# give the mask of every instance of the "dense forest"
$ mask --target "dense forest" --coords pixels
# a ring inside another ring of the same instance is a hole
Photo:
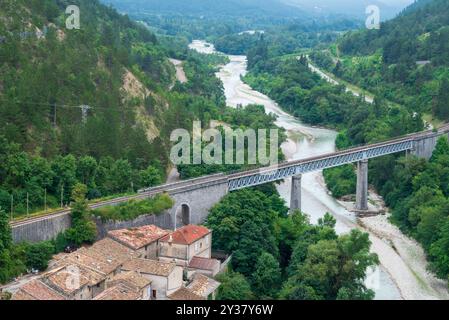
[[[385,140],[389,138],[425,129],[421,115],[428,111],[424,108],[415,108],[416,104],[405,104],[393,102],[404,102],[392,98],[396,91],[390,91],[390,95],[383,95],[381,91],[372,90],[376,95],[373,103],[366,102],[363,97],[355,97],[346,91],[344,85],[331,85],[310,70],[308,66],[308,60],[305,54],[276,55],[275,51],[270,48],[271,44],[259,35],[257,42],[252,43],[247,51],[250,73],[243,79],[254,88],[268,95],[278,102],[284,109],[308,123],[336,128],[340,132],[336,141],[338,149]],[[444,280],[449,276],[447,229],[448,210],[447,203],[447,153],[449,149],[446,138],[439,141],[434,157],[428,162],[410,156],[406,158],[394,155],[371,160],[369,172],[370,183],[379,191],[392,211],[392,220],[406,233],[417,239],[423,246],[428,256],[431,270]],[[335,197],[339,197],[354,194],[356,178],[352,165],[324,171],[324,176],[330,190]],[[333,55],[337,50],[335,45],[331,45],[327,51],[317,50],[310,55],[314,62],[321,67],[350,82],[352,78],[346,72],[345,59],[338,63]],[[442,76],[441,87],[433,99],[435,117],[448,110],[447,82],[441,72],[440,63],[432,60],[431,65],[424,66],[438,73],[428,75],[428,80],[433,83],[440,83],[438,76]],[[404,12],[397,20],[423,8],[429,10],[434,7],[422,4]],[[412,84],[405,79],[398,79],[395,84],[400,89]],[[350,60],[373,61],[374,58],[354,57]],[[342,37],[339,44],[351,39],[351,33]],[[367,73],[360,73],[358,78],[372,80]],[[420,66],[413,62],[413,68],[421,70]],[[432,6],[443,5],[438,1],[434,1]],[[413,89],[415,95],[424,91]],[[360,31],[361,34],[368,34],[372,31]],[[380,52],[380,63],[385,65]],[[379,74],[387,74],[379,69]],[[369,72],[370,68],[360,69]],[[442,16],[448,11],[441,11]],[[391,69],[397,64],[391,64]],[[411,101],[417,97],[410,97]]]
[[[47,25],[48,33],[26,32],[13,13],[13,1],[1,4],[13,18],[5,19],[3,45],[0,49],[2,65],[0,107],[2,126],[0,130],[0,205],[1,209],[0,282],[5,282],[26,271],[45,269],[51,256],[69,247],[76,247],[96,240],[96,230],[91,217],[96,216],[104,220],[132,219],[142,214],[158,214],[174,205],[168,196],[91,211],[86,207],[88,200],[119,194],[134,192],[139,188],[162,184],[168,165],[171,131],[180,128],[192,130],[192,120],[200,120],[206,129],[212,120],[237,128],[245,129],[256,125],[261,128],[274,128],[275,118],[264,113],[260,106],[254,106],[246,110],[226,108],[222,85],[215,75],[218,64],[226,62],[226,57],[221,55],[202,55],[190,50],[179,42],[161,41],[145,28],[95,1],[79,1],[80,9],[88,11],[80,30],[68,30],[64,29],[66,1],[17,2],[30,23],[29,30]],[[34,244],[12,244],[8,220],[39,210],[55,208],[69,204],[72,208],[72,227],[52,241]],[[175,81],[173,67],[167,59],[172,56],[183,57],[185,73],[189,81],[183,84]],[[211,169],[201,165],[180,167],[183,178],[208,174]],[[84,118],[76,105],[86,103],[92,107]],[[217,166],[212,168],[214,172],[236,170],[243,166],[225,167]]]
[[[449,280],[449,152],[449,143],[447,137],[443,137],[439,141],[430,161],[413,157],[402,157],[395,161],[392,157],[384,159],[375,163],[373,169],[375,175],[371,175],[370,180],[381,194],[392,211],[392,221],[398,225],[402,231],[418,240],[422,245],[428,256],[431,270],[442,279]],[[384,168],[395,168],[388,170]]]
[[[163,93],[174,78],[172,67],[163,49],[158,43],[155,36],[144,28],[96,1],[8,1],[1,1],[0,33],[4,36],[0,51],[1,62],[0,89],[0,134],[2,143],[0,157],[3,165],[0,170],[0,206],[9,209],[12,198],[18,213],[23,213],[27,193],[31,199],[30,208],[44,208],[44,193],[48,192],[48,205],[53,206],[61,201],[65,204],[69,201],[72,188],[77,181],[89,185],[89,198],[95,198],[116,193],[126,192],[148,184],[160,183],[165,175],[169,146],[166,139],[159,132],[170,130],[170,120],[165,119],[164,106],[174,97]],[[65,8],[70,4],[78,4],[82,13],[82,26],[80,30],[66,30],[65,25]],[[81,105],[87,105],[91,108],[83,119]],[[39,30],[48,30],[40,35]]]
[[[405,10],[396,18],[382,24],[380,30],[362,30],[346,34],[327,50],[313,52],[311,56],[314,62],[338,77],[360,86],[375,94],[377,100],[388,101],[389,107],[399,104],[410,113],[421,114],[436,127],[449,119],[449,73],[447,72],[449,63],[449,9],[447,1],[435,0],[421,1],[416,2]],[[428,255],[431,270],[441,279],[449,279],[449,247],[447,173],[449,148],[447,138],[441,138],[430,162],[412,157],[387,156],[370,162],[370,181],[381,194],[392,211],[392,219],[403,231],[419,241]],[[352,192],[346,187],[355,182],[355,177],[349,177],[335,171],[327,174],[332,190],[338,192],[343,191]],[[356,144],[352,139],[342,139],[351,144]],[[353,127],[349,126],[345,132],[350,132]]]
[[[193,119],[208,127],[214,119],[220,131],[227,126],[237,130],[275,128],[275,116],[266,114],[259,104],[237,109],[227,108],[222,84],[215,74],[219,65],[228,61],[224,55],[204,55],[188,50],[187,45],[194,38],[207,39],[227,54],[247,54],[249,73],[242,79],[250,86],[276,100],[283,109],[309,124],[326,126],[339,130],[336,144],[339,149],[383,140],[424,129],[423,118],[449,120],[449,46],[449,11],[447,0],[420,0],[378,30],[346,31],[357,27],[359,23],[332,16],[324,21],[305,18],[301,22],[283,6],[273,9],[273,1],[244,1],[242,11],[221,3],[214,15],[187,14],[187,7],[197,4],[180,1],[175,10],[162,0],[146,1],[165,14],[155,14],[150,7],[139,13],[142,3],[137,0],[128,1],[120,8],[140,23],[95,0],[3,0],[0,4],[0,208],[0,284],[28,271],[46,269],[51,256],[70,246],[78,247],[96,240],[96,230],[92,214],[104,220],[131,219],[146,213],[158,214],[174,204],[168,196],[89,211],[88,200],[134,192],[138,189],[163,183],[169,168],[170,133],[179,127],[191,131]],[[206,223],[214,232],[214,248],[233,254],[231,270],[220,277],[219,298],[224,300],[247,299],[372,299],[375,294],[364,285],[366,270],[379,264],[377,256],[371,253],[368,235],[355,230],[339,237],[335,230],[335,219],[328,214],[314,226],[301,211],[291,214],[272,183],[255,188],[231,193],[213,208]],[[442,137],[430,161],[394,155],[370,161],[370,182],[384,198],[392,212],[391,220],[422,244],[429,258],[431,270],[444,279],[449,279],[449,141]],[[9,220],[37,210],[72,205],[72,227],[51,242],[13,244]],[[326,183],[335,198],[354,194],[356,178],[353,165],[324,171]],[[309,69],[309,57],[322,68],[375,94],[373,104],[348,92],[344,85],[332,86]],[[252,167],[248,165],[179,165],[182,179],[218,172],[228,172]],[[78,4],[82,13],[81,30],[66,30],[65,7]],[[170,58],[182,59],[188,82],[177,82]],[[242,13],[231,22],[226,15],[237,11]],[[284,158],[277,145],[279,161]],[[287,137],[281,131],[280,144]]]
[[[370,252],[370,243],[368,235],[356,230],[346,235],[338,236],[334,229],[336,221],[331,215],[327,214],[315,225],[311,224],[307,215],[298,212],[288,215],[288,209],[271,183],[257,188],[231,193],[212,209],[205,225],[214,230],[214,247],[233,254],[232,269],[218,278],[222,283],[218,293],[218,298],[224,300],[273,299],[300,300],[369,300],[374,298],[374,292],[366,288],[364,282],[367,269],[378,264],[378,256]]]
[[[448,71],[449,61],[449,3],[444,0],[425,1],[421,0],[412,5],[405,10],[396,18],[381,24],[380,30],[363,30],[346,33],[329,51],[317,52],[311,57],[322,67],[333,72],[338,76],[350,82],[358,85],[372,92],[376,95],[404,105],[411,110],[445,121],[449,119],[449,111],[447,107],[449,84],[449,75]]]
[[[223,62],[224,56],[203,57],[177,42],[161,41],[146,28],[96,1],[75,1],[82,13],[81,30],[66,30],[65,25],[67,1],[48,0],[44,1],[2,1],[0,27],[2,37],[1,56],[0,95],[0,206],[16,215],[69,204],[74,186],[79,182],[88,186],[87,198],[93,199],[135,191],[143,187],[158,185],[164,181],[169,164],[170,134],[174,129],[183,128],[191,131],[193,119],[201,120],[207,127],[211,119],[220,119],[226,111],[222,86],[214,74],[218,63]],[[174,67],[167,59],[172,56],[182,56],[185,61],[185,69],[190,81],[185,84],[175,83]],[[82,104],[91,107],[83,117],[81,108]]]

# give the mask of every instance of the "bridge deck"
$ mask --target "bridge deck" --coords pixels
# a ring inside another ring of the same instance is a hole
[[[155,187],[141,190],[135,195],[122,197],[93,204],[89,206],[92,209],[113,205],[134,200],[144,199],[164,192],[169,193],[185,192],[191,189],[196,189],[210,184],[227,182],[229,191],[237,190],[283,179],[300,174],[310,172],[317,171],[363,160],[378,157],[389,154],[412,150],[416,141],[441,135],[449,132],[449,124],[440,128],[438,132],[428,131],[408,135],[395,139],[384,142],[367,145],[296,161],[284,162],[276,166],[268,167],[226,175],[222,173]],[[48,215],[34,217],[20,221],[10,222],[13,227],[60,215],[70,214],[71,209],[67,208]]]

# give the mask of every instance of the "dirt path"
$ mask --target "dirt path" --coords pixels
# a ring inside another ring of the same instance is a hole
[[[181,83],[186,83],[188,80],[183,67],[183,61],[175,59],[169,59],[171,63],[175,66],[176,70],[176,79]],[[171,90],[174,86],[174,83],[171,87]]]

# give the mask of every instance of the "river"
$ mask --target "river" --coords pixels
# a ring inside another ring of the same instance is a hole
[[[335,140],[338,133],[331,130],[313,127],[305,124],[282,110],[277,103],[265,95],[254,90],[242,81],[241,77],[247,73],[247,60],[245,56],[237,56],[229,55],[230,63],[222,67],[216,76],[223,82],[227,104],[232,107],[239,105],[257,104],[265,106],[266,112],[277,115],[277,126],[287,129],[288,141],[283,144],[282,149],[288,161],[296,160],[335,151]],[[321,171],[304,175],[302,181],[302,210],[310,216],[311,221],[315,223],[327,212],[331,213],[337,220],[336,230],[340,235],[358,227],[356,217],[331,196],[327,190]],[[401,295],[397,287],[392,279],[382,266],[370,271],[366,283],[368,287],[374,290],[376,294],[376,299],[386,299],[390,300],[401,299]],[[207,54],[217,53],[212,45],[200,40],[195,40],[190,44],[190,48],[199,52]],[[284,183],[278,186],[278,190],[289,206],[290,203],[290,192],[291,180],[287,179]]]

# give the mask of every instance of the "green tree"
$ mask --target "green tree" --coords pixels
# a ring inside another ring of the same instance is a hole
[[[40,243],[27,245],[25,252],[25,261],[27,267],[31,269],[35,269],[41,271],[42,271],[48,268],[48,263],[52,256],[55,252],[55,246],[50,242],[42,242]]]
[[[279,286],[281,282],[281,272],[278,261],[270,254],[264,251],[257,261],[254,274],[252,276],[252,280],[251,280],[253,291],[258,298],[265,299],[272,299],[276,297]]]
[[[290,276],[287,282],[284,286],[281,292],[281,297],[287,299],[305,299],[330,300],[351,298],[364,299],[372,299],[375,293],[365,288],[364,281],[366,274],[366,270],[378,263],[378,256],[369,252],[371,244],[367,235],[357,230],[352,230],[350,234],[342,236],[335,240],[321,240],[309,246],[305,255],[303,253],[292,260],[293,265],[291,269]]]
[[[433,162],[437,161],[440,157],[449,155],[449,141],[448,137],[444,135],[438,139],[436,146],[434,150],[431,158],[430,161]],[[449,105],[448,105],[447,109],[449,110]],[[448,102],[449,103],[449,99]]]
[[[113,165],[111,170],[111,174],[113,189],[113,191],[118,192],[123,192],[131,190],[132,176],[132,167],[128,160],[117,160]]]
[[[247,277],[250,277],[255,271],[256,264],[259,257],[265,252],[270,252],[278,258],[278,250],[275,238],[270,232],[269,228],[264,224],[259,225],[253,221],[249,220],[242,225],[242,230],[240,234],[238,248],[233,255],[232,264],[235,271],[241,273]]]
[[[72,198],[74,201],[72,208],[72,227],[66,231],[66,236],[69,241],[74,244],[78,246],[84,243],[91,243],[95,241],[97,234],[96,225],[92,220],[89,215],[89,211],[85,197],[87,192],[87,187],[82,184],[78,184],[74,186],[72,194]]]
[[[4,283],[10,280],[14,277],[23,272],[25,268],[21,262],[15,259],[15,254],[12,242],[12,238],[8,215],[0,208],[0,283]]]
[[[87,156],[83,156],[78,160],[77,169],[77,175],[80,182],[86,185],[91,188],[95,186],[95,181],[97,169],[98,164],[94,157]]]
[[[0,252],[4,250],[7,250],[11,247],[12,243],[12,238],[10,225],[9,218],[8,214],[0,207]]]
[[[220,286],[217,293],[217,300],[250,300],[254,298],[250,285],[246,278],[242,274],[236,273],[232,271],[228,271],[228,272],[218,276],[217,280],[221,282]]]
[[[441,229],[439,233],[439,239],[432,244],[429,251],[430,258],[431,262],[430,264],[431,268],[440,278],[445,279],[449,281],[449,218],[447,218]]]
[[[56,157],[52,164],[52,169],[55,174],[53,189],[54,194],[59,198],[61,191],[63,191],[63,201],[68,202],[73,188],[77,181],[76,174],[76,158],[72,155],[68,155],[64,157],[60,156]]]
[[[162,177],[160,171],[156,168],[152,166],[150,166],[145,170],[141,171],[140,176],[141,181],[140,182],[141,186],[145,187],[149,187],[156,186],[162,184]]]
[[[436,103],[434,109],[435,115],[436,115],[441,119],[448,120],[449,118],[449,80],[445,77],[442,81],[436,99]]]

